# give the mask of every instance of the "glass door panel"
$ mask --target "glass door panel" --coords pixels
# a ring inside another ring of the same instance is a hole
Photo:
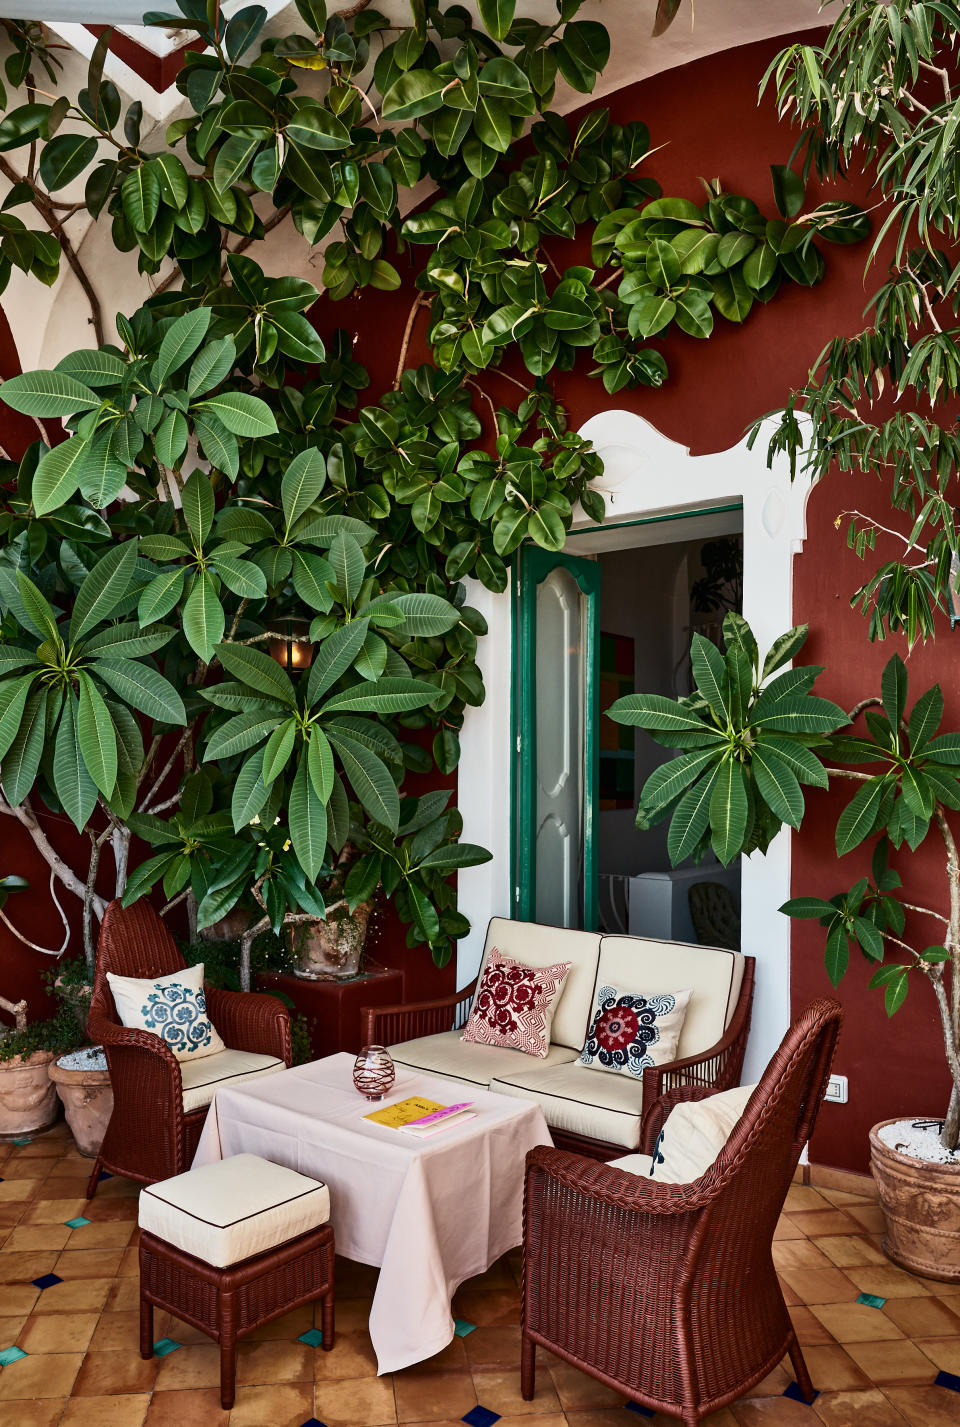
[[[515,790],[515,857],[517,914],[522,918],[565,927],[592,928],[596,926],[595,820],[597,741],[593,712],[598,635],[600,570],[597,562],[530,549],[521,552],[517,593],[516,712],[518,762]]]

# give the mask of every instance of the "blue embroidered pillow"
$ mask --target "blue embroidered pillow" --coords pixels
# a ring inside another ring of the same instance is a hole
[[[641,1079],[646,1067],[668,1063],[675,1059],[682,1025],[692,993],[690,989],[669,993],[645,994],[619,991],[616,987],[602,986],[597,991],[596,1007],[579,1063],[587,1068],[625,1073]]]
[[[168,975],[154,978],[129,978],[106,973],[121,1022],[125,1026],[146,1030],[160,1037],[179,1061],[194,1060],[225,1050],[225,1045],[208,1016],[203,988],[204,965],[200,963]]]

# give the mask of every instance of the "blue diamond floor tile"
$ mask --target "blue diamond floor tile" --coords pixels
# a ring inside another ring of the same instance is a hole
[[[323,1334],[321,1330],[312,1327],[303,1334],[299,1336],[298,1340],[312,1347],[316,1348],[322,1345],[323,1339]]]
[[[454,1320],[454,1330],[456,1336],[463,1338],[475,1330],[477,1326],[467,1321],[458,1318]]]
[[[481,1405],[477,1405],[460,1419],[470,1427],[490,1427],[501,1419],[501,1415]]]
[[[64,1226],[75,1229],[89,1225],[91,1222],[89,1219],[82,1216],[77,1216],[64,1222]]]
[[[6,1348],[0,1351],[0,1365],[6,1366],[26,1356],[26,1352],[20,1348],[14,1345]]]
[[[960,1393],[960,1376],[942,1370],[938,1374],[935,1380],[935,1384]]]
[[[153,1345],[154,1356],[163,1357],[183,1346],[176,1340],[166,1337],[156,1341]]]
[[[862,1293],[857,1296],[856,1302],[865,1306],[871,1307],[875,1309],[882,1309],[886,1302],[886,1298],[880,1296],[867,1293]]]
[[[799,1385],[796,1381],[792,1381],[784,1391],[782,1395],[787,1398],[809,1405],[818,1398],[820,1394],[818,1390],[815,1390],[810,1403],[807,1403],[801,1392]]]
[[[101,1170],[98,1179],[98,1183],[103,1182],[112,1178],[113,1174],[105,1170]]]
[[[62,1282],[62,1278],[54,1273],[49,1273],[31,1281],[33,1285],[42,1290],[46,1289]]]
[[[312,1417],[301,1424],[301,1427],[326,1427],[326,1425],[314,1417]]]
[[[645,1417],[653,1417],[655,1414],[653,1410],[643,1405],[631,1402],[624,1403],[624,1409]]]

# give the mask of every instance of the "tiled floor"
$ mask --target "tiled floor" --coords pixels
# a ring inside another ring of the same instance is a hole
[[[63,1126],[23,1146],[0,1145],[0,1348],[20,1347],[25,1355],[0,1367],[0,1427],[240,1427],[295,1427],[316,1421],[331,1427],[379,1427],[394,1423],[458,1427],[466,1420],[480,1427],[621,1427],[644,1420],[661,1427],[674,1420],[625,1413],[622,1398],[569,1366],[540,1353],[536,1401],[525,1404],[519,1394],[518,1257],[512,1254],[460,1289],[454,1304],[459,1319],[475,1326],[435,1358],[393,1377],[377,1378],[366,1326],[375,1271],[343,1262],[339,1267],[336,1346],[329,1355],[298,1340],[315,1322],[309,1307],[267,1326],[240,1348],[236,1407],[228,1415],[218,1407],[218,1349],[185,1325],[158,1315],[156,1330],[183,1345],[146,1363],[138,1357],[136,1188],[116,1177],[104,1181],[92,1203],[83,1198],[90,1162],[80,1158]],[[871,1199],[797,1186],[791,1189],[773,1251],[819,1396],[813,1408],[783,1395],[792,1375],[782,1364],[746,1398],[707,1420],[714,1427],[948,1427],[960,1425],[960,1393],[935,1382],[940,1372],[960,1377],[960,1288],[920,1279],[892,1267],[879,1250],[880,1213]],[[40,1290],[32,1281],[50,1273],[62,1280]],[[91,1221],[72,1229],[66,1222],[78,1216]]]

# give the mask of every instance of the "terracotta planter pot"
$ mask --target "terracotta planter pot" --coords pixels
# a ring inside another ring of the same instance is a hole
[[[887,1226],[882,1246],[889,1258],[901,1267],[929,1278],[949,1282],[960,1282],[960,1166],[928,1162],[896,1151],[879,1139],[878,1131],[897,1120],[887,1120],[875,1126],[870,1133],[872,1172],[877,1184]]]
[[[55,1120],[58,1107],[55,1087],[50,1081],[48,1069],[54,1058],[53,1053],[39,1050],[25,1060],[18,1057],[0,1063],[0,1139],[23,1136],[47,1129]]]
[[[112,1115],[113,1099],[109,1070],[93,1068],[69,1068],[55,1062],[49,1065],[48,1073],[51,1085],[63,1104],[66,1119],[80,1153],[95,1159]]]
[[[360,905],[352,915],[345,911],[324,920],[318,919],[291,927],[289,932],[291,949],[295,958],[294,973],[301,978],[316,980],[345,980],[357,975],[364,947],[373,901]]]

